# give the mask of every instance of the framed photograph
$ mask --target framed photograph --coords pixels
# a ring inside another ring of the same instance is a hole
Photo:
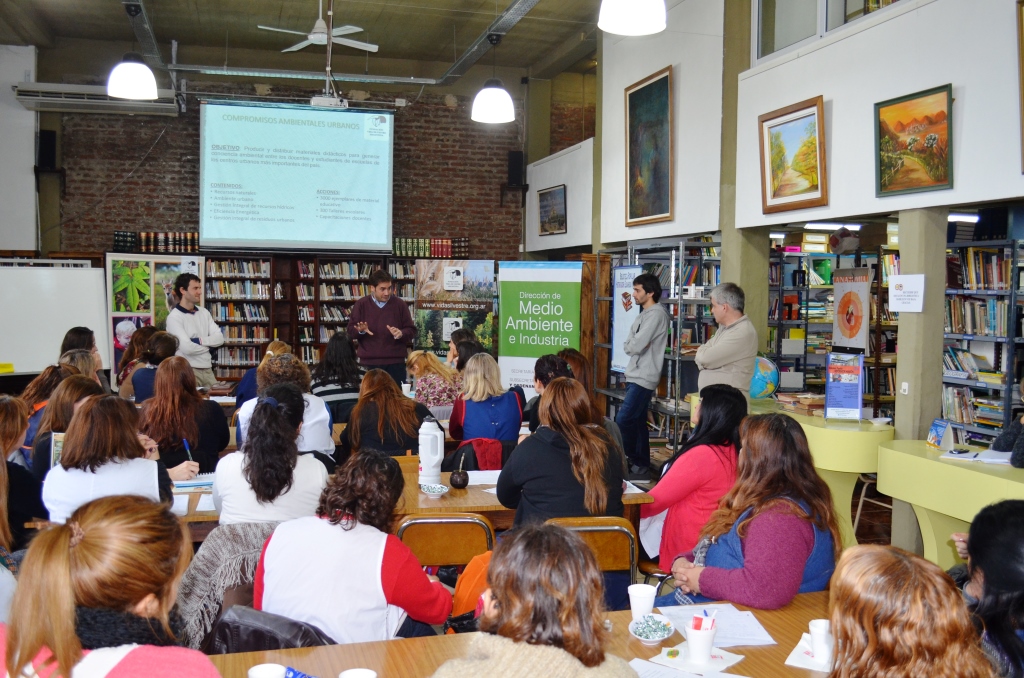
[[[626,160],[626,225],[631,226],[673,220],[673,161],[674,155],[672,93],[672,67],[669,66],[625,88]]]
[[[876,192],[877,197],[953,188],[952,129],[952,85],[948,84],[875,104],[875,158]]]
[[[827,169],[822,95],[762,115],[758,117],[762,203],[762,212],[766,214],[828,205]]]
[[[539,225],[539,234],[543,236],[548,235],[563,234],[567,232],[566,186],[564,184],[538,191]]]

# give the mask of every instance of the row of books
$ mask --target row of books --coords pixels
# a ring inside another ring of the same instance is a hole
[[[213,357],[219,366],[246,366],[250,367],[258,365],[262,357],[262,353],[259,347],[219,347]]]
[[[419,258],[448,258],[467,259],[469,255],[469,238],[402,238],[394,238],[393,245],[393,256]]]
[[[315,299],[315,290],[314,285],[300,284],[296,286],[296,299],[300,301],[310,301]],[[325,286],[321,284],[321,295],[325,287]]]
[[[229,344],[262,344],[270,341],[270,335],[268,327],[257,325],[226,325],[221,327],[221,331],[225,338],[225,342]]]
[[[144,232],[136,233],[115,231],[115,251],[149,253],[197,253],[199,249],[199,232]]]
[[[250,303],[215,302],[208,305],[207,308],[216,321],[232,321],[269,322],[266,305]]]
[[[416,268],[415,263],[401,262],[389,262],[388,267],[388,271],[391,276],[395,278],[415,278],[416,272]]]
[[[721,266],[717,264],[710,264],[705,266],[689,265],[683,266],[681,270],[680,284],[684,286],[693,285],[708,287],[713,287],[717,285],[721,282]]]
[[[896,391],[894,387],[896,383],[896,366],[891,367],[885,367],[877,370],[877,384],[875,379],[876,370],[865,367],[865,376],[862,380],[864,395],[872,395],[877,394],[883,396],[890,396],[895,395]]]
[[[898,322],[899,316],[899,312],[890,311],[888,302],[884,301],[881,306],[881,322],[886,323],[894,323]],[[870,303],[870,315],[872,323],[879,321],[879,311],[877,303]]]
[[[313,328],[310,326],[300,326],[298,329],[298,338],[300,344],[311,344],[315,342],[315,334]]]
[[[269,283],[249,280],[231,282],[224,280],[208,280],[206,284],[206,299],[252,299],[269,300],[271,291]]]
[[[645,263],[642,267],[643,272],[652,274],[658,277],[660,283],[663,290],[672,290],[671,269],[670,265],[661,263]]]
[[[955,346],[946,346],[943,356],[944,371],[966,373],[968,377],[961,377],[998,385],[1003,384],[1006,376],[999,372],[993,371],[992,366],[985,357]]]
[[[337,322],[342,323],[347,322],[351,314],[351,307],[321,305],[321,322]]]
[[[313,322],[316,320],[314,306],[312,305],[303,305],[296,307],[297,318],[299,322]]]
[[[1004,415],[1002,403],[996,399],[976,397],[968,387],[950,386],[943,386],[942,405],[943,418],[956,423],[987,427],[997,429],[1002,427]]]
[[[787,294],[782,296],[781,304],[778,296],[771,300],[769,312],[769,320],[799,320],[801,308],[800,295],[796,294]]]
[[[206,277],[211,278],[269,278],[271,274],[271,262],[267,260],[243,260],[239,259],[229,260],[222,260],[206,259]]]
[[[1009,312],[1010,306],[1008,301],[992,298],[982,300],[950,295],[945,298],[945,332],[1006,337],[1009,329]]]
[[[882,286],[888,286],[888,281],[890,276],[900,274],[900,257],[898,253],[892,253],[888,254],[883,254],[878,264],[881,268],[882,277]]]
[[[367,278],[373,271],[380,267],[375,264],[354,262],[351,261],[347,262],[341,262],[321,263],[319,267],[320,280],[342,279],[346,280],[363,279]]]
[[[806,339],[806,348],[808,354],[824,355],[831,351],[832,341],[832,332],[809,332]]]
[[[308,365],[318,363],[320,359],[320,350],[315,346],[304,345],[299,347],[298,354],[302,362]]]
[[[946,287],[953,289],[989,290],[1006,290],[1010,288],[1013,262],[1013,251],[1009,248],[990,248],[968,247],[947,254],[946,267]]]
[[[829,323],[833,322],[834,312],[834,293],[830,290],[815,290],[809,296],[806,306],[806,316],[809,323]]]
[[[371,287],[366,284],[344,284],[326,285],[321,282],[320,289],[320,298],[322,301],[329,300],[356,300],[370,294]]]
[[[701,251],[704,257],[719,257],[721,254],[721,248],[716,246],[709,246],[688,246],[686,250],[688,254],[693,254],[697,251]],[[699,241],[703,243],[710,243],[715,242],[714,237],[705,235],[699,237]]]

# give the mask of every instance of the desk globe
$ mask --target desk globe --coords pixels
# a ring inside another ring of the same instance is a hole
[[[780,373],[778,367],[770,359],[758,355],[755,359],[755,367],[750,386],[750,397],[753,399],[761,399],[770,397],[778,390],[780,379]]]

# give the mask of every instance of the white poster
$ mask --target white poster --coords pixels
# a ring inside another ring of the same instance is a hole
[[[633,285],[633,280],[642,273],[642,266],[622,266],[613,268],[613,314],[612,350],[611,371],[624,373],[629,361],[629,356],[625,354],[624,347],[630,328],[640,312],[640,308],[632,297]]]
[[[870,302],[870,269],[864,268],[856,269],[837,269],[833,276],[835,305],[833,331],[833,350],[843,353],[842,349],[858,349],[867,355],[869,350]]]
[[[923,312],[925,274],[903,274],[901,275],[890,275],[889,280],[889,311],[894,312]]]

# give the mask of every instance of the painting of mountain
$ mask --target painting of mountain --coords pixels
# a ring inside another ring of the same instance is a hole
[[[880,196],[952,188],[951,124],[950,119],[952,102],[951,85],[941,87],[875,104],[876,132],[876,193]]]

